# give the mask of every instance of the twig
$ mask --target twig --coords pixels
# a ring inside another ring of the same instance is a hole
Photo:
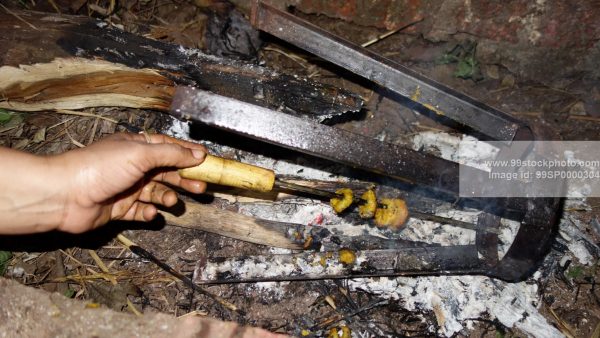
[[[89,145],[92,143],[93,143],[97,129],[99,120],[101,119],[97,118],[94,121],[93,126],[90,133],[90,136],[87,142],[87,145]]]
[[[411,26],[424,20],[423,16],[422,18],[419,19],[408,24],[383,34],[373,39],[362,44],[361,43],[361,47],[365,48],[386,38],[394,34]]]
[[[123,255],[126,250],[127,252],[127,248],[120,247],[121,250],[117,256],[116,259],[113,260],[109,263],[108,268],[112,268],[112,267],[118,259],[120,259],[122,255]]]
[[[50,138],[48,138],[42,142],[32,149],[31,148],[31,152],[35,152],[34,153],[41,149],[43,146],[60,138],[64,135],[68,127],[68,121],[66,126],[60,131],[58,132]]]
[[[571,327],[558,316],[552,307],[548,305],[547,307],[548,307],[550,313],[554,318],[560,331],[567,337],[570,338],[574,338],[575,336]]]
[[[102,119],[116,124],[118,121],[114,119],[100,115],[89,113],[76,111],[63,109],[57,109],[54,111],[61,114],[74,115],[88,117],[94,117]]]
[[[97,5],[88,3],[88,9],[92,11],[96,12],[102,15],[107,16],[111,15],[114,12],[115,8],[115,0],[110,0],[109,2],[109,6],[108,8],[104,8]]]
[[[600,118],[599,117],[580,115],[569,115],[568,119],[577,120],[589,121],[594,122],[600,122]]]
[[[135,275],[129,274],[125,271],[118,271],[115,273],[105,274],[107,273],[93,272],[93,271],[89,274],[83,276],[78,269],[76,274],[68,275],[64,277],[55,278],[41,282],[34,283],[34,284],[55,283],[63,282],[68,281],[76,281],[81,282],[87,280],[95,280],[102,279],[107,281],[111,280],[108,278],[115,278],[118,280],[132,280],[137,279],[142,280],[147,283],[154,282],[169,282],[174,281],[173,276],[165,277],[154,277],[153,275],[157,273],[157,271],[139,275]]]
[[[134,306],[134,305],[127,297],[127,305],[129,310],[137,316],[140,317],[144,315]]]
[[[48,127],[47,126],[47,131],[52,129],[56,127],[69,122],[76,118],[77,117],[72,117],[57,123]]]
[[[66,131],[66,133],[69,138],[73,144],[80,148],[84,148],[86,146],[84,145],[72,137],[67,126]]]
[[[88,250],[89,254],[103,272],[107,274],[111,274],[108,268],[100,258],[94,250]],[[117,281],[114,277],[113,278],[109,278],[112,285],[117,285]]]
[[[88,264],[83,263],[70,254],[65,251],[61,249],[58,250],[71,260],[75,262],[81,266],[84,267],[88,266]]]
[[[302,67],[304,68],[308,68],[308,66],[304,63],[308,63],[305,59],[297,55],[290,53],[288,53],[280,49],[271,47],[264,47],[263,50],[268,51],[270,51],[278,53],[287,57],[298,64]]]
[[[59,8],[56,4],[54,0],[48,0],[48,1],[54,9],[58,14],[62,14]]]
[[[208,314],[209,313],[205,311],[195,310],[190,312],[189,312],[183,315],[177,317],[178,319],[190,317],[195,316],[207,316]]]
[[[19,20],[31,27],[32,29],[40,31],[39,30],[36,26],[28,22],[17,14],[13,12],[6,7],[1,3],[0,2],[0,6],[9,14],[12,15]]]
[[[133,253],[144,259],[147,259],[178,279],[191,289],[211,298],[225,309],[236,312],[238,310],[237,306],[201,288],[191,280],[191,279],[175,270],[171,267],[157,258],[153,254],[139,246],[121,234],[117,235],[117,239]]]

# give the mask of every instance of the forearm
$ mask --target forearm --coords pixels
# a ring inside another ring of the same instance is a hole
[[[0,234],[19,234],[49,231],[58,228],[64,215],[66,194],[61,191],[61,182],[56,181],[60,175],[51,165],[48,157],[39,156],[0,147]]]

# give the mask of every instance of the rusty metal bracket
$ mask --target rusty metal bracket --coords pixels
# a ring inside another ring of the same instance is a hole
[[[197,283],[242,282],[261,280],[296,280],[300,279],[437,274],[482,274],[509,281],[521,280],[532,274],[552,243],[560,202],[557,198],[506,198],[501,199],[473,199],[483,211],[473,227],[476,232],[475,245],[444,247],[432,244],[398,242],[393,248],[358,250],[357,256],[361,263],[357,265],[345,265],[335,260],[323,265],[323,259],[336,258],[339,252],[326,247],[327,253],[305,253],[264,257],[219,258],[209,259],[199,266]],[[474,177],[482,174],[479,170],[396,145],[382,142],[336,128],[323,125],[210,93],[188,88],[179,88],[175,93],[171,113],[179,118],[196,121],[290,149],[330,160],[418,185],[423,185],[458,196],[459,192],[459,170],[466,167]],[[510,145],[513,140],[525,140],[548,139],[545,135],[534,135],[533,130],[512,116],[449,88],[403,66],[333,35],[288,13],[276,9],[259,1],[255,1],[251,21],[257,28],[293,44],[403,96],[425,108],[465,125],[481,135]],[[499,257],[497,232],[500,222],[497,209],[517,213],[521,224],[511,246],[503,257]],[[290,265],[289,273],[283,274],[235,275],[226,268],[233,264],[250,266],[273,258],[280,265]],[[320,264],[323,268],[317,271],[311,268]],[[497,157],[505,156],[506,146]]]
[[[387,176],[437,188],[449,193],[458,194],[459,164],[396,145],[385,143],[346,131],[211,93],[187,87],[181,87],[176,90],[173,100],[171,114],[181,119],[195,121],[297,151],[327,159]],[[505,199],[481,199],[483,210],[487,211],[486,204],[503,208],[510,207],[521,215],[521,225],[512,245],[500,261],[497,256],[498,235],[492,231],[483,231],[488,227],[497,228],[500,219],[485,212],[479,215],[475,245],[452,251],[433,245],[420,248],[442,264],[420,264],[413,259],[411,264],[396,266],[392,269],[381,267],[381,271],[374,271],[375,262],[370,262],[367,270],[343,270],[337,278],[376,275],[462,274],[467,273],[483,274],[511,281],[521,280],[530,274],[544,255],[552,240],[559,200],[550,198],[542,199],[509,198]],[[270,276],[265,280],[299,279],[316,278],[310,274],[299,272],[293,276]],[[397,255],[415,257],[414,249],[400,245],[396,246]],[[518,133],[523,140],[534,137],[528,127]],[[231,276],[230,281],[250,281],[238,276]],[[459,262],[447,263],[459,258]],[[326,278],[333,278],[330,273]]]
[[[374,82],[387,89],[405,97],[436,114],[445,116],[495,140],[511,142],[519,128],[523,127],[523,123],[508,114],[465,95],[395,62],[332,34],[291,14],[279,10],[258,0],[253,3],[251,22],[258,29],[273,35],[343,68]]]

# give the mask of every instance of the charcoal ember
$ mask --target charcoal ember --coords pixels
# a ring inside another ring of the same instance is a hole
[[[256,60],[258,55],[258,51],[262,45],[262,41],[259,36],[259,32],[251,26],[250,22],[237,9],[229,8],[231,9],[212,12],[209,16],[204,36],[205,48],[207,53],[219,56],[232,58],[242,60]]]

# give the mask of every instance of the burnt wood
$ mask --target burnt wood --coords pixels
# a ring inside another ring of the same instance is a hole
[[[14,66],[52,61],[57,57],[77,56],[91,58],[98,57],[135,68],[150,68],[161,70],[178,84],[191,85],[226,96],[292,114],[307,116],[321,121],[348,111],[358,111],[362,106],[363,101],[354,93],[332,86],[313,82],[301,77],[288,75],[266,68],[243,62],[207,55],[198,50],[158,41],[132,34],[111,26],[105,22],[84,17],[25,11],[16,12],[27,24],[8,13],[0,11],[0,61],[0,65],[9,65]]]

